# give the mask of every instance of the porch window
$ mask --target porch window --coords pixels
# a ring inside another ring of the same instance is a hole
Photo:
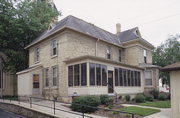
[[[102,71],[102,84],[103,86],[107,86],[107,66],[103,65],[101,65]]]
[[[127,70],[127,76],[128,82],[128,86],[131,86],[131,74],[130,70]]]
[[[119,68],[119,78],[120,82],[119,80],[120,84],[118,85],[123,86],[124,85],[123,82],[123,75],[122,70],[123,69]]]
[[[86,86],[87,84],[87,65],[88,64],[84,63],[82,64],[81,65],[81,86]]]
[[[49,85],[49,69],[47,67],[45,70],[45,87],[48,87]]]
[[[79,64],[68,66],[68,86],[86,86],[87,84],[87,64],[85,63],[81,63],[83,64]]]
[[[115,68],[115,86],[119,86],[119,77],[118,72],[118,68]]]
[[[57,54],[57,40],[52,40],[52,56],[56,56]]]
[[[131,71],[131,86],[135,86],[134,75],[134,71]]]
[[[141,86],[141,81],[140,72],[137,73],[138,82],[137,86]]]
[[[34,74],[33,77],[33,88],[39,88],[39,75],[38,74]]]
[[[106,49],[106,55],[107,59],[111,59],[111,47],[109,45]]]
[[[145,71],[145,86],[152,86],[152,71]]]
[[[90,65],[90,85],[95,85],[95,64],[94,63],[90,63],[89,67]]]
[[[127,78],[126,69],[123,69],[123,76],[124,80],[123,78],[124,82],[124,86],[127,86]]]
[[[57,86],[57,77],[58,75],[57,66],[56,66],[52,68],[52,76],[53,82],[53,86]]]
[[[34,62],[39,62],[40,60],[40,50],[38,46],[35,50],[34,56],[35,54],[34,60],[35,58]]]
[[[135,86],[137,86],[137,71],[135,71],[134,74]]]
[[[96,85],[101,86],[101,65],[100,64],[96,64]]]

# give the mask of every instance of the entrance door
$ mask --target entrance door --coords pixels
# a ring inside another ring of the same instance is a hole
[[[40,92],[39,87],[39,74],[34,74],[33,77],[33,94],[39,94],[39,90]]]
[[[108,71],[108,93],[113,93],[114,92],[113,81],[113,71]]]

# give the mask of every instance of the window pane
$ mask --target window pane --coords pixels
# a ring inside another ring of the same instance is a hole
[[[102,65],[101,68],[102,66],[102,84],[103,86],[107,86],[107,66]]]
[[[128,78],[128,86],[132,85],[131,84],[131,73],[129,69],[127,74]]]
[[[152,86],[152,79],[146,79],[145,81],[145,85],[148,86]]]
[[[118,69],[119,68],[115,68],[115,86],[118,86],[119,84],[118,77],[119,79],[118,72],[119,74]]]
[[[136,73],[138,74],[138,86],[141,86],[141,79],[140,72]]]
[[[135,86],[137,86],[137,71],[134,71],[134,76],[135,82]]]
[[[100,64],[96,64],[96,85],[101,85],[101,65]]]
[[[123,86],[123,75],[122,70],[123,69],[119,68],[119,74],[120,86]]]
[[[45,86],[48,87],[49,85],[49,69],[45,69]]]
[[[74,86],[79,86],[80,84],[80,77],[79,64],[75,65],[74,66]]]
[[[52,56],[55,55],[57,55],[57,40],[53,40],[52,43]]]
[[[87,71],[86,67],[88,67],[86,65],[88,64],[84,63],[82,64],[81,65],[81,85],[83,86],[87,85]]]
[[[111,47],[108,46],[106,50],[107,59],[110,59],[111,57]]]
[[[127,78],[126,73],[126,69],[123,69],[123,74],[124,86],[127,86]]]
[[[95,64],[94,63],[90,63],[90,85],[95,85]]]
[[[152,86],[152,72],[150,71],[145,71],[145,85],[148,86]]]
[[[53,86],[57,86],[57,67],[53,67],[53,73],[52,71],[53,75]]]
[[[131,71],[131,86],[134,86],[134,71]]]
[[[68,69],[68,84],[69,86],[73,86],[73,66],[69,66]]]

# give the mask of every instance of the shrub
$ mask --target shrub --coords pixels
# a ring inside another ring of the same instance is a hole
[[[149,94],[144,94],[145,96],[145,100],[148,101],[153,101],[154,97],[153,99],[153,95]]]
[[[107,95],[101,95],[100,98],[101,104],[106,105],[107,101],[108,103],[109,97],[108,95]]]
[[[166,100],[167,98],[166,94],[164,93],[160,93],[158,97],[158,100]]]
[[[145,98],[143,94],[137,94],[135,98],[135,102],[141,103],[145,102]]]
[[[108,106],[108,109],[112,109],[113,107],[112,103],[111,105],[110,103]]]
[[[72,102],[71,109],[74,111],[82,112],[86,113],[89,112],[93,112],[97,110],[96,108],[90,108],[93,107],[97,107],[100,103],[100,98],[96,96],[82,96],[78,98],[77,98]],[[92,107],[87,107],[87,106],[91,106]],[[84,105],[86,106],[83,106]]]
[[[130,101],[131,98],[130,95],[126,95],[125,98],[126,101]]]
[[[150,94],[154,96],[154,99],[158,99],[159,93],[159,91],[155,89],[151,91],[150,90]]]

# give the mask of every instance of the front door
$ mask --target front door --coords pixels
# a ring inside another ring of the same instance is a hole
[[[33,74],[33,94],[39,94],[39,90],[40,92],[39,87],[39,74]]]
[[[113,81],[113,71],[108,71],[108,93],[113,93],[114,92]]]

